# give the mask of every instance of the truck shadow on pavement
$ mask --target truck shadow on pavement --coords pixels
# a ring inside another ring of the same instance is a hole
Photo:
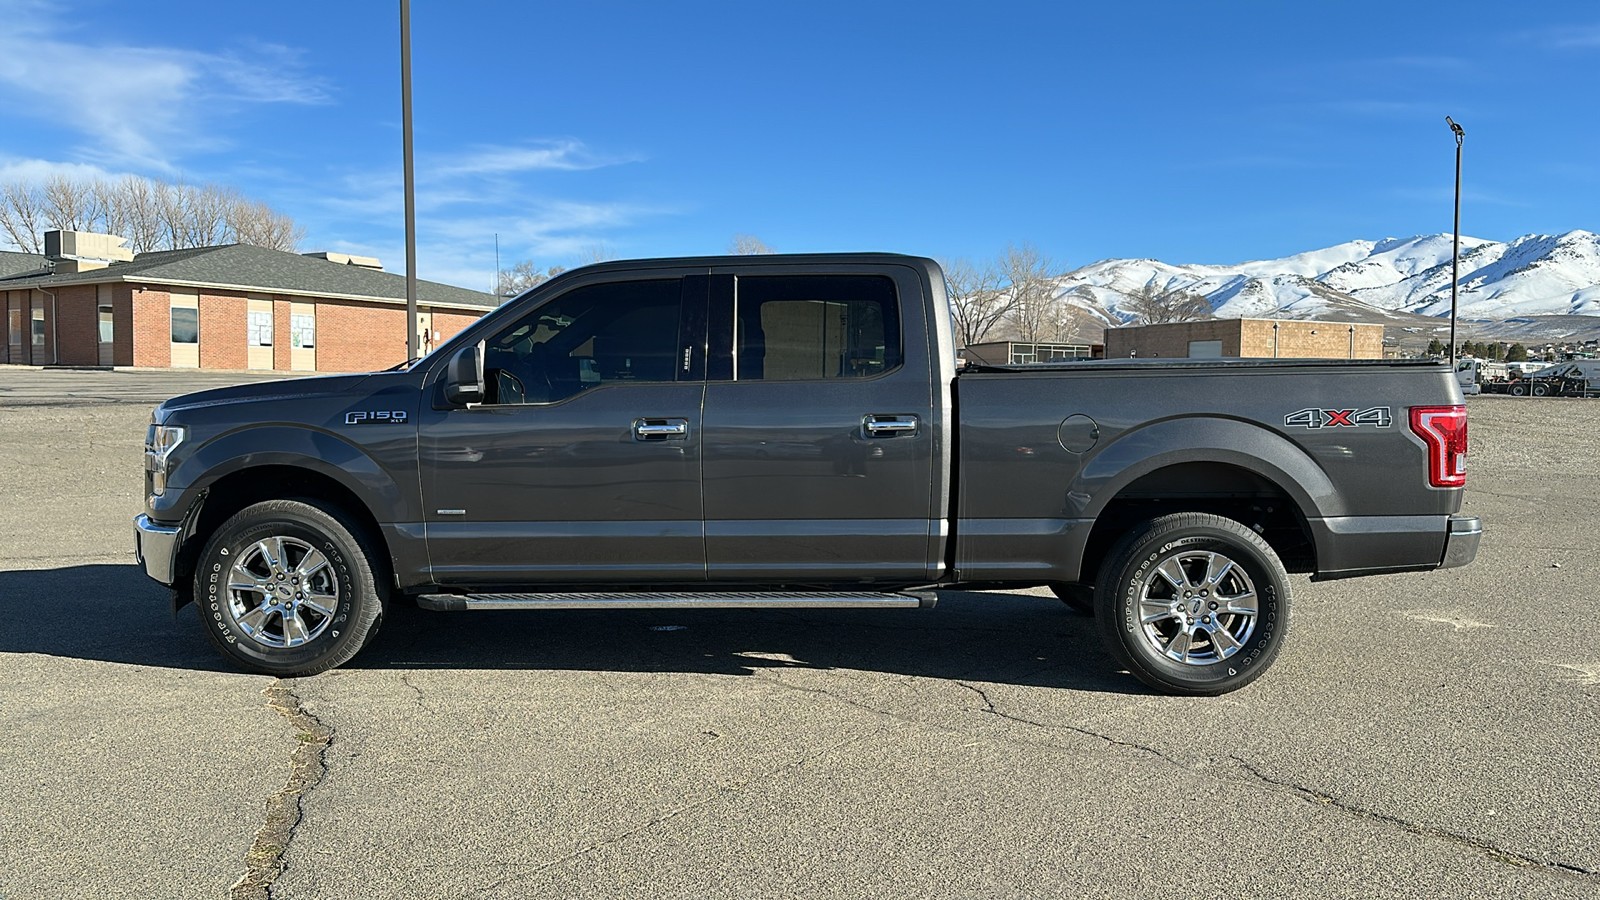
[[[644,610],[437,613],[395,603],[376,640],[340,671],[383,669],[552,670],[741,675],[776,668],[840,669],[1126,694],[1148,693],[1101,648],[1092,620],[1072,612],[1053,598],[1018,594],[944,592],[933,610]],[[237,671],[208,643],[192,603],[172,617],[166,589],[148,580],[137,565],[99,565],[0,572],[0,653],[32,653],[94,661],[215,672]]]

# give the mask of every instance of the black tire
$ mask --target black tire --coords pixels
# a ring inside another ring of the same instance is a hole
[[[1550,386],[1543,384],[1534,384],[1531,390],[1532,396],[1539,397],[1548,396],[1551,392]]]
[[[1509,393],[1514,396],[1525,396],[1527,393],[1527,385],[1515,384],[1509,388]]]
[[[1094,590],[1091,586],[1080,584],[1059,582],[1055,582],[1048,585],[1054,595],[1071,609],[1083,615],[1091,617],[1095,615]]]
[[[1096,616],[1100,634],[1111,654],[1145,684],[1167,693],[1183,695],[1216,695],[1236,690],[1261,676],[1272,665],[1289,633],[1290,593],[1285,567],[1271,547],[1254,531],[1234,520],[1211,514],[1182,513],[1157,517],[1134,528],[1113,546],[1095,588]],[[1189,593],[1168,574],[1175,566]],[[1216,564],[1216,559],[1231,562],[1232,568]],[[1246,613],[1253,602],[1254,615]],[[1180,632],[1189,636],[1180,642]]]
[[[208,638],[225,656],[248,671],[285,677],[311,675],[336,667],[351,659],[377,632],[387,600],[374,573],[369,536],[338,509],[309,500],[273,500],[251,505],[227,520],[212,536],[199,557],[195,577],[195,595]],[[238,591],[229,585],[248,583],[253,586]]]

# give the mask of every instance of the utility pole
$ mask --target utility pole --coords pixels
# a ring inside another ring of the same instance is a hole
[[[410,0],[400,0],[401,48],[401,80],[403,139],[404,197],[405,238],[406,244],[407,361],[419,356],[415,225],[415,204],[410,49]]]
[[[1454,234],[1452,270],[1450,336],[1449,357],[1453,371],[1457,361],[1456,329],[1459,273],[1460,219],[1462,147],[1464,136],[1464,129],[1447,114],[1446,120],[1455,138],[1456,143],[1454,209]]]

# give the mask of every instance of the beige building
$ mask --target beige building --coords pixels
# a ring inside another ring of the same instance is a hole
[[[1383,358],[1384,325],[1359,323],[1271,319],[1213,319],[1198,321],[1107,329],[1105,333],[1106,357],[1111,358],[1196,357],[1371,359]]]

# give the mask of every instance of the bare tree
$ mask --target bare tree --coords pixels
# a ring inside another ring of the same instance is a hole
[[[729,244],[729,254],[734,255],[756,255],[773,254],[778,251],[755,235],[739,233],[734,235]]]
[[[1001,290],[999,274],[992,263],[975,264],[965,259],[957,259],[944,266],[946,286],[958,339],[964,347],[981,343],[1010,311],[1014,302],[1013,293]]]
[[[230,206],[244,201],[236,192],[209,185],[187,187],[184,206],[189,224],[189,246],[213,246],[226,242],[226,223]]]
[[[92,206],[92,193],[85,184],[62,175],[55,175],[47,179],[42,187],[47,220],[56,228],[63,230],[87,230],[93,227],[95,218]]]
[[[1030,243],[1009,246],[999,261],[999,270],[1012,300],[1008,319],[1020,341],[1033,343],[1058,339],[1059,315],[1055,307],[1059,302],[1056,297],[1058,272],[1055,263]]]
[[[22,251],[35,254],[42,253],[42,233],[46,219],[46,209],[42,194],[37,187],[20,181],[6,183],[0,190],[0,225],[9,240]]]
[[[272,209],[264,203],[235,197],[225,211],[225,225],[228,239],[235,243],[246,244],[290,252],[296,251],[304,236],[304,228],[296,224],[291,218]]]
[[[160,211],[156,198],[155,182],[131,175],[126,177],[115,187],[119,206],[123,214],[125,231],[115,232],[129,240],[129,248],[136,254],[159,249],[162,233]]]
[[[247,199],[234,190],[214,185],[194,186],[161,182],[130,175],[114,183],[103,179],[76,180],[57,174],[40,183],[13,182],[0,187],[0,230],[10,242],[28,253],[42,253],[42,232],[49,229],[95,231],[126,237],[133,253],[212,245],[232,241],[288,251],[295,251],[305,231],[289,217],[260,202]]]
[[[1213,317],[1212,307],[1202,295],[1177,290],[1162,290],[1152,279],[1127,295],[1122,308],[1132,315],[1134,324],[1146,325],[1205,320]]]
[[[552,266],[542,272],[532,260],[521,260],[508,269],[500,270],[496,292],[499,297],[512,297],[531,289],[567,270],[563,266]]]

